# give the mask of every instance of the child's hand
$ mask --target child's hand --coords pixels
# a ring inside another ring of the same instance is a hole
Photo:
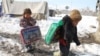
[[[26,22],[22,22],[21,21],[20,26],[25,27],[27,26]]]
[[[30,21],[30,22],[34,27],[36,23],[35,21]]]
[[[79,48],[84,47],[81,45],[76,46]]]
[[[79,45],[78,47],[77,45],[77,51],[80,52],[84,53],[85,50],[84,49],[83,45]]]

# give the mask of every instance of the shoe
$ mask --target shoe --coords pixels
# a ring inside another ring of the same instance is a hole
[[[27,49],[27,52],[31,52],[35,50],[31,47],[33,46],[29,46]]]

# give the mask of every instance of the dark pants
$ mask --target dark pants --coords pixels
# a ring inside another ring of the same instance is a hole
[[[59,44],[61,55],[62,56],[68,56],[69,54],[70,44],[69,44],[66,46],[65,46],[61,44]]]

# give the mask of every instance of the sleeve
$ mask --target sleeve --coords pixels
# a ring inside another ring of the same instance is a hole
[[[64,22],[64,27],[63,25],[64,30],[64,34],[63,35],[65,36],[63,36],[65,40],[69,40],[66,38],[69,37],[69,33],[68,26],[69,22],[68,21],[68,16],[67,15],[63,17],[62,21]]]
[[[37,20],[33,19],[29,22],[34,26],[35,26],[36,22],[36,21]]]
[[[62,20],[64,23],[64,27],[63,25],[64,31],[64,36],[63,36],[65,39],[66,41],[66,31],[67,33],[66,29],[67,29],[65,22],[66,24],[66,20],[67,16],[64,16]]]
[[[65,24],[67,20],[67,18],[66,20],[67,16],[64,16],[62,20],[64,23]]]
[[[78,45],[77,46],[81,44],[78,38],[77,33],[77,27],[75,27],[75,29],[76,33],[74,39],[73,37],[74,42]]]
[[[20,21],[20,26],[22,27],[26,27],[27,26],[26,22],[22,19]]]

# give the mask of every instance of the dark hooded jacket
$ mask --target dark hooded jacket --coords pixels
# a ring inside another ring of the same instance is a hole
[[[63,28],[59,31],[61,31],[61,35],[64,40],[69,43],[71,43],[73,41],[78,45],[80,45],[80,43],[78,39],[77,32],[77,27],[73,26],[72,21],[68,15],[64,16],[66,17],[62,17],[64,18],[62,19],[64,23]]]

